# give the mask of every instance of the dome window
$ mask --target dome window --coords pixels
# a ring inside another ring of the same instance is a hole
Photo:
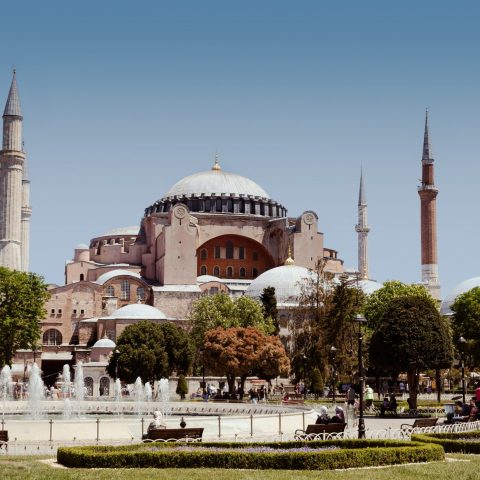
[[[124,300],[130,300],[130,282],[127,280],[122,280],[121,287],[121,299]]]
[[[215,258],[217,259],[221,258],[221,250],[220,246],[215,246]]]
[[[218,212],[222,212],[222,201],[219,197],[216,201],[216,211]]]
[[[234,251],[233,242],[231,241],[227,241],[226,246],[226,258],[229,259],[233,259],[234,255]]]
[[[140,287],[137,288],[137,300],[144,300],[145,298],[145,288],[140,286]]]
[[[111,285],[109,286],[108,286],[106,290],[106,294],[111,297],[114,297],[115,295],[115,290],[113,286]]]
[[[239,247],[239,258],[240,260],[244,260],[245,258],[245,247]]]

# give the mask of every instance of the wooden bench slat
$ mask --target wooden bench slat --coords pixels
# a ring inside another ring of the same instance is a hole
[[[185,438],[192,439],[197,439],[202,438],[204,428],[182,428],[178,429],[151,429],[145,437],[149,440],[168,440],[172,439],[177,440]]]

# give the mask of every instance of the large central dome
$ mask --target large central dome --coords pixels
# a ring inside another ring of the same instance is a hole
[[[214,167],[210,170],[197,173],[186,177],[175,183],[165,195],[164,198],[174,197],[193,196],[229,195],[240,196],[250,196],[264,198],[270,198],[267,192],[255,182],[247,178],[237,174],[226,172],[220,169],[218,163],[215,163]]]

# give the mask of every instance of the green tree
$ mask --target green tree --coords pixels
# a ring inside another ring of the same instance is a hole
[[[44,305],[49,297],[46,285],[41,277],[33,273],[15,271],[0,267],[0,368],[7,364],[11,365],[15,351],[19,349],[33,349],[37,344],[41,333],[40,320],[47,315]]]
[[[383,287],[368,296],[365,303],[364,310],[365,317],[367,318],[370,328],[374,329],[378,325],[379,321],[384,315],[385,310],[389,307],[390,301],[396,298],[406,296],[413,296],[425,298],[436,308],[437,306],[436,302],[425,287],[423,285],[413,284],[405,284],[399,281],[388,281],[383,284]]]
[[[186,333],[182,332],[179,327],[165,323],[160,324],[149,321],[140,321],[134,324],[127,326],[117,340],[116,348],[119,353],[111,356],[107,369],[107,373],[114,378],[118,377],[128,383],[133,383],[139,376],[145,381],[153,382],[163,377],[169,377],[174,370],[187,370],[191,360],[191,347],[188,341],[185,341]]]
[[[188,394],[188,386],[187,381],[184,375],[182,374],[180,375],[179,376],[176,391],[177,394],[180,395],[181,400],[184,400],[186,395]]]
[[[204,337],[206,331],[219,327],[225,328],[234,327],[253,327],[268,334],[273,333],[274,327],[271,319],[265,319],[263,313],[262,306],[258,301],[246,296],[242,296],[234,300],[226,294],[221,293],[213,295],[203,296],[193,304],[189,319],[193,339],[198,350],[203,347]]]
[[[466,345],[462,346],[466,357],[470,366],[477,367],[480,365],[480,287],[476,287],[460,295],[456,298],[451,308],[454,313],[452,324],[453,335],[458,348],[458,341],[460,337],[464,337],[467,341]]]
[[[375,367],[390,371],[395,377],[401,372],[407,372],[410,396],[416,408],[419,374],[431,368],[447,368],[451,362],[453,349],[449,326],[440,315],[436,307],[428,297],[411,295],[391,299],[379,320],[371,338],[369,349],[370,361]]]
[[[260,301],[262,302],[265,320],[272,323],[275,329],[274,332],[277,336],[279,334],[280,328],[278,320],[278,312],[275,291],[275,287],[265,287],[260,297]]]
[[[316,398],[323,393],[323,380],[319,369],[318,368],[314,368],[311,375],[311,382],[310,391],[314,394]]]

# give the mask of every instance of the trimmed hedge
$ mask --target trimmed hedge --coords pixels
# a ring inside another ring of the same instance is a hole
[[[438,461],[444,459],[444,452],[441,446],[423,443],[380,440],[334,440],[328,441],[272,443],[164,443],[164,442],[116,447],[95,446],[87,447],[66,447],[58,449],[57,461],[67,467],[84,468],[203,468],[315,470],[337,469],[408,463]],[[289,448],[305,447],[322,448],[336,445],[339,449],[314,452],[288,452]],[[250,452],[238,451],[242,448],[250,448],[255,446],[268,447],[282,450],[282,453]],[[187,451],[174,449],[180,445],[198,446],[206,451]],[[229,448],[232,451],[208,451],[208,447]]]
[[[475,454],[480,454],[480,435],[480,431],[474,431],[470,432],[448,433],[415,434],[412,435],[412,440],[425,443],[441,445],[444,448],[445,452],[452,452]],[[473,442],[469,442],[468,439],[478,439],[479,441]]]

